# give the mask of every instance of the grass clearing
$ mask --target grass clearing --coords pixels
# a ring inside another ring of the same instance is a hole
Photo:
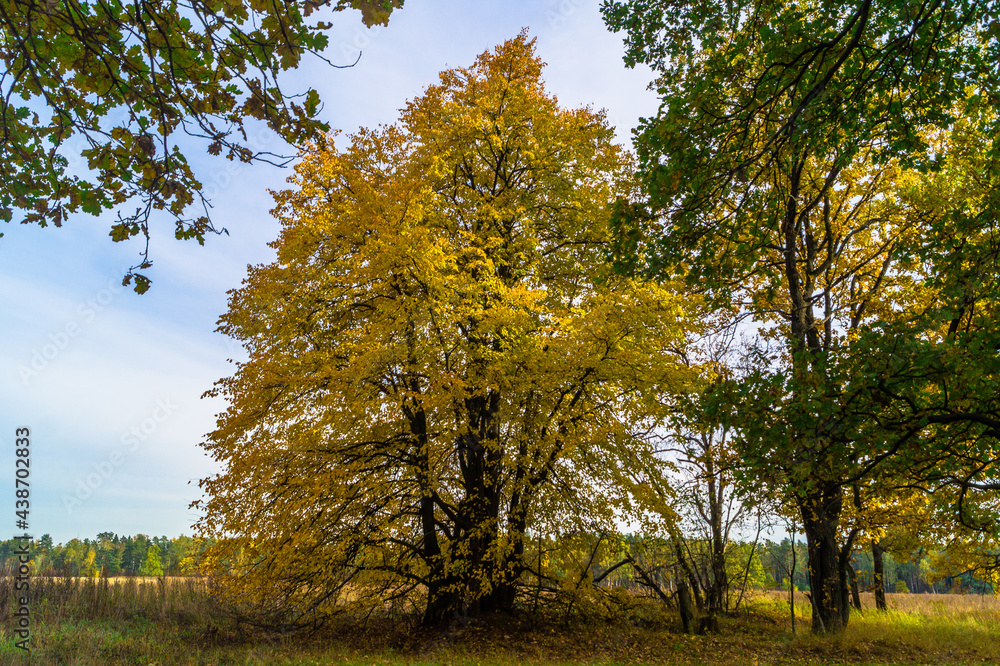
[[[822,638],[809,635],[808,599],[797,596],[798,635],[792,636],[786,596],[776,592],[755,595],[741,612],[722,619],[720,635],[690,636],[680,633],[676,613],[651,602],[639,621],[614,622],[577,619],[564,624],[561,617],[509,618],[430,632],[406,623],[332,626],[313,636],[267,634],[241,624],[208,596],[206,582],[194,579],[143,581],[132,579],[32,579],[32,654],[30,659],[13,646],[12,579],[0,577],[0,664],[161,665],[338,664],[453,665],[494,664],[794,664],[1000,664],[1000,602],[991,597],[948,595],[888,595],[891,610],[882,614],[871,610],[853,616],[848,630],[840,637]],[[867,609],[875,606],[870,594],[861,600]]]

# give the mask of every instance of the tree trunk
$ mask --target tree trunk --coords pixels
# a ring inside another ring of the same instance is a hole
[[[445,575],[444,563],[435,525],[433,498],[430,493],[428,448],[427,441],[427,422],[424,410],[419,409],[407,412],[411,429],[417,441],[419,480],[424,494],[420,501],[419,511],[421,523],[423,556],[432,569],[428,579],[428,596],[423,621],[424,626],[436,626],[444,623],[457,608],[460,600],[454,589],[454,581]]]
[[[724,483],[718,481],[713,458],[710,454],[706,460],[706,466],[709,507],[709,515],[711,535],[711,584],[707,592],[707,609],[709,616],[713,617],[717,614],[727,609],[728,585],[728,578],[726,568],[726,541],[723,530],[723,513]],[[707,442],[705,450],[711,450]]]
[[[885,595],[884,580],[884,569],[883,550],[878,541],[872,541],[873,571],[873,580],[876,609],[880,611],[886,611],[887,607]]]
[[[852,600],[852,604],[857,611],[861,611],[862,609],[859,590],[858,577],[853,565],[849,564],[848,567],[848,574]]]
[[[838,564],[838,568],[841,586],[841,608],[844,626],[846,627],[849,621],[851,605],[853,605],[850,598],[853,573],[851,562],[854,540],[857,534],[857,528],[853,528],[849,534],[846,541],[841,549]]]
[[[694,617],[694,613],[692,609],[691,598],[688,586],[684,579],[684,575],[679,575],[677,585],[677,593],[682,624],[684,633],[692,634],[692,621]]]
[[[846,627],[849,621],[850,615],[850,596],[847,567],[840,564],[838,566],[838,575],[840,583],[839,589],[840,593],[840,607],[843,626]]]
[[[812,493],[803,500],[801,507],[804,532],[807,538],[810,591],[813,611],[812,626],[813,633],[839,633],[847,625],[843,613],[843,602],[840,549],[837,543],[837,529],[842,506],[842,489],[836,485],[831,485]]]
[[[427,627],[441,626],[456,615],[461,603],[461,597],[453,590],[446,590],[446,581],[432,585],[428,592],[428,601],[423,620],[423,625]]]
[[[513,611],[517,592],[516,579],[513,573],[521,568],[512,563],[507,567],[505,572],[496,573],[499,579],[494,585],[491,591],[479,600],[479,615],[487,615],[495,613],[509,613]]]
[[[517,592],[517,581],[526,569],[524,559],[525,550],[527,501],[518,493],[517,502],[512,501],[512,508],[508,521],[508,539],[513,541],[511,552],[496,567],[491,577],[495,582],[491,591],[484,600],[482,607],[484,613],[513,613]],[[541,539],[539,545],[539,577],[541,574]],[[539,579],[539,588],[542,580]]]
[[[796,632],[795,599],[794,595],[795,589],[795,577],[797,561],[795,538],[795,523],[793,519],[791,526],[790,545],[791,543],[791,563],[789,577],[789,598],[790,604],[791,626],[793,636]]]
[[[681,571],[679,580],[686,578],[690,585],[687,594],[689,595],[693,592],[695,604],[699,613],[703,612],[703,600],[700,591],[699,582],[687,559],[684,555],[680,536],[676,533],[673,537],[675,552]]]

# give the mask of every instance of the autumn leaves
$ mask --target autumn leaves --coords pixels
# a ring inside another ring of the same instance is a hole
[[[670,349],[681,349],[689,326],[683,297],[666,286],[618,277],[605,264],[612,201],[632,194],[631,165],[602,116],[586,110],[561,110],[544,89],[532,42],[524,34],[480,56],[473,66],[447,72],[404,110],[396,126],[358,132],[341,151],[327,144],[313,146],[295,172],[295,189],[278,193],[276,213],[283,223],[276,264],[254,268],[245,286],[235,293],[221,329],[248,345],[251,358],[217,389],[231,404],[206,446],[226,470],[203,484],[209,495],[200,529],[220,538],[210,560],[228,595],[279,624],[297,625],[345,612],[370,613],[374,608],[419,609],[429,625],[460,613],[475,615],[514,608],[521,578],[531,567],[523,556],[530,530],[615,529],[616,522],[645,510],[636,500],[634,467],[655,468],[654,451],[636,432],[656,418],[657,395],[692,380]]]
[[[615,144],[601,114],[559,108],[542,86],[541,66],[525,33],[480,56],[471,67],[446,71],[387,128],[360,131],[338,150],[326,139],[310,147],[274,211],[284,224],[275,264],[255,268],[232,300],[221,330],[246,344],[251,358],[216,389],[231,405],[206,445],[225,470],[208,481],[202,532],[219,538],[210,563],[227,594],[275,623],[293,627],[341,613],[421,612],[427,624],[514,608],[528,576],[545,577],[524,554],[537,533],[612,531],[623,522],[673,516],[662,461],[646,436],[687,403],[695,431],[730,430],[723,458],[754,496],[770,495],[801,519],[809,544],[814,630],[837,631],[849,620],[847,581],[852,548],[914,488],[932,493],[956,530],[997,531],[991,511],[1000,416],[997,399],[996,154],[986,141],[997,122],[988,95],[935,83],[917,71],[920,62],[947,62],[988,89],[983,53],[970,46],[967,19],[937,5],[872,13],[870,4],[812,7],[664,3],[649,1],[605,5],[608,23],[628,34],[629,59],[655,66],[664,106],[637,134],[638,165]],[[739,368],[723,357],[704,370],[691,340],[710,324],[749,334]]]

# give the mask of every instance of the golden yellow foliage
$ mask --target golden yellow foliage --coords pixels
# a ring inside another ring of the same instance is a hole
[[[681,297],[664,287],[618,278],[604,267],[611,201],[632,194],[630,157],[616,145],[602,112],[562,109],[544,90],[534,44],[522,33],[466,67],[449,71],[405,108],[397,125],[358,132],[341,151],[326,143],[307,151],[292,180],[298,188],[278,193],[275,213],[284,224],[274,264],[252,268],[243,288],[234,292],[220,330],[244,343],[251,357],[214,391],[231,402],[205,446],[225,469],[201,484],[208,494],[199,531],[219,539],[208,562],[224,593],[289,625],[342,612],[422,608],[429,624],[456,612],[475,614],[512,606],[522,572],[526,532],[540,520],[555,529],[597,524],[611,530],[616,517],[631,510],[631,462],[653,454],[632,432],[633,424],[647,422],[657,394],[680,386],[688,376],[667,350],[679,347],[686,332]]]

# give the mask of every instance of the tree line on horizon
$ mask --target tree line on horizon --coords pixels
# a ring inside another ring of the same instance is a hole
[[[64,544],[55,542],[47,534],[31,542],[31,575],[43,576],[98,577],[129,576],[201,576],[196,560],[208,544],[199,539],[182,535],[178,537],[119,536],[111,532],[102,532],[94,539],[72,539]],[[730,575],[744,591],[758,590],[788,591],[791,584],[796,591],[810,591],[807,567],[792,568],[792,540],[786,537],[778,543],[767,538],[757,545],[746,541],[736,541],[729,545]],[[929,593],[994,594],[993,584],[968,571],[955,575],[935,568],[941,548],[931,552],[921,547],[913,552],[886,553],[883,573],[883,591],[890,593]],[[649,593],[649,584],[628,568],[610,571],[613,561],[594,562],[593,578],[607,578],[610,585]],[[859,592],[872,592],[875,585],[873,561],[868,551],[858,551],[853,554],[853,566],[857,573],[856,587]],[[22,543],[16,539],[0,541],[0,570],[11,570],[19,564],[16,551]],[[662,564],[649,567],[657,583],[669,590],[671,584],[670,575],[664,576]],[[807,550],[805,541],[797,540],[794,545],[798,562],[806,562]],[[699,577],[710,578],[706,558],[695,559]],[[627,541],[642,542],[642,537],[626,536]],[[669,544],[661,542],[660,547],[669,550]]]
[[[131,536],[120,536],[112,532],[101,532],[96,538],[72,539],[64,543],[54,543],[50,535],[46,534],[30,543],[30,566],[32,575],[80,576],[87,577],[112,576],[182,576],[197,575],[197,558],[206,545],[201,539],[182,535],[174,538],[149,536],[142,534]],[[9,570],[18,567],[18,557],[15,553],[22,543],[18,539],[0,540],[0,565]]]

